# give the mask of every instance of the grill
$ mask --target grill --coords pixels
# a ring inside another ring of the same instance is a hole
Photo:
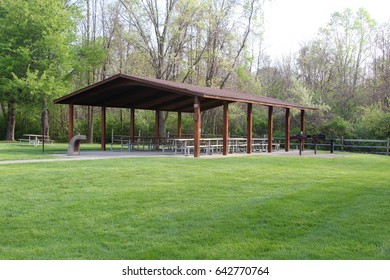
[[[290,138],[292,140],[299,140],[300,144],[299,153],[301,156],[302,152],[302,142],[306,140],[312,140],[314,143],[314,152],[316,155],[317,151],[317,142],[322,140],[326,140],[326,136],[323,134],[312,134],[314,135],[304,134],[303,133],[299,134],[291,135]]]

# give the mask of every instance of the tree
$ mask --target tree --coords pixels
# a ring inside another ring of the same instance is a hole
[[[352,117],[356,108],[360,103],[362,93],[360,89],[364,83],[366,78],[368,57],[370,57],[370,48],[373,38],[373,34],[376,24],[375,22],[364,9],[359,9],[357,13],[353,14],[352,10],[348,9],[341,13],[334,13],[328,25],[320,31],[320,38],[324,53],[329,55],[326,61],[332,65],[325,68],[331,75],[331,81],[334,85],[327,100],[333,109],[337,110],[337,114],[347,119]]]
[[[159,79],[187,82],[222,88],[226,86],[232,79],[233,75],[240,69],[241,61],[246,59],[247,42],[252,32],[252,28],[256,19],[261,6],[261,1],[257,0],[167,0],[163,1],[149,0],[119,0],[125,8],[124,16],[129,24],[125,37],[132,47],[134,52],[146,55],[149,64],[153,70],[153,76]],[[160,135],[165,135],[165,124],[168,114],[160,114]],[[211,110],[211,114],[204,114],[204,118],[210,117],[215,119],[215,115]]]
[[[175,0],[156,1],[154,0],[120,0],[126,11],[125,17],[130,24],[127,36],[127,40],[133,45],[135,50],[146,52],[149,57],[149,61],[154,70],[154,76],[158,79],[173,80],[177,77],[180,66],[180,59],[190,38],[190,26],[200,18],[196,16],[201,9],[196,0],[189,1]]]
[[[328,118],[336,115],[347,122],[354,122],[359,112],[359,107],[365,104],[367,100],[365,90],[366,82],[368,78],[368,71],[376,25],[375,22],[364,9],[359,9],[355,14],[351,9],[347,9],[341,13],[339,12],[332,14],[331,19],[325,27],[320,29],[318,36],[313,40],[301,48],[297,62],[298,72],[297,72],[299,79],[305,82],[316,98],[330,107],[333,114],[328,114]]]
[[[209,5],[206,30],[207,37],[206,42],[206,86],[216,86],[220,88],[224,88],[243,55],[245,55],[246,45],[252,29],[256,16],[260,9],[260,1],[254,0],[246,1],[242,2],[237,0],[222,1],[216,0],[212,0]]]
[[[74,27],[73,17],[76,13],[73,6],[68,5],[66,0],[1,0],[0,5],[0,89],[2,107],[8,109],[8,118],[6,140],[15,141],[16,111],[16,104],[21,103],[37,102],[41,104],[42,108],[46,108],[49,98],[63,94],[70,79],[70,72],[72,65],[72,48],[70,43],[74,40]]]
[[[76,82],[78,87],[86,86],[94,83],[104,78],[104,73],[102,76],[99,71],[107,58],[107,52],[104,43],[104,39],[99,31],[104,24],[98,21],[100,7],[103,10],[105,6],[104,0],[85,0],[81,2],[80,10],[84,13],[82,19],[79,23],[79,31],[82,35],[78,38],[77,53],[78,60]],[[87,106],[86,111],[87,109],[87,143],[93,143],[94,125],[94,112],[92,106]]]
[[[377,30],[375,40],[375,51],[373,55],[372,62],[371,66],[372,76],[369,82],[369,86],[371,94],[370,98],[370,102],[376,104],[381,104],[383,108],[387,108],[387,110],[390,110],[390,23],[387,23],[380,26]]]
[[[134,47],[135,51],[147,53],[150,64],[154,70],[154,75],[156,79],[175,80],[180,73],[184,50],[187,47],[191,37],[190,29],[199,19],[198,14],[203,10],[196,0],[167,0],[163,1],[147,0],[120,0],[125,8],[126,12],[125,16],[130,25],[127,37],[129,41]],[[168,113],[160,112],[160,123],[159,131],[161,136],[165,136],[166,132],[166,121],[168,117]]]

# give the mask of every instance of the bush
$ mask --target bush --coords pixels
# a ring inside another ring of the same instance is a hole
[[[326,138],[331,138],[350,137],[351,135],[350,130],[350,126],[347,121],[345,121],[342,117],[338,116],[335,116],[335,117],[327,122],[323,125],[322,132],[328,137]]]
[[[366,108],[362,108],[363,113],[361,117],[358,121],[356,127],[356,132],[359,136],[359,137],[371,139],[386,139],[390,137],[390,112],[383,111],[379,106],[373,105],[375,106],[370,106]]]

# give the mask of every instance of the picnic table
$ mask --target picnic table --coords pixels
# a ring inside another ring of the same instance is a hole
[[[111,143],[111,150],[113,150],[115,144],[120,144],[121,150],[127,146],[128,151],[137,150],[154,150],[161,146],[164,151],[165,143],[165,139],[163,138],[147,137],[134,137],[134,139],[132,139],[132,137],[128,135],[116,135],[112,134]]]
[[[18,139],[19,141],[19,143],[25,142],[29,142],[27,143],[30,144],[34,145],[34,147],[38,146],[41,142],[42,144],[42,134],[23,134],[24,137],[28,137],[26,138],[22,138]],[[49,139],[51,138],[49,136],[45,136],[45,143],[48,142],[50,142],[52,145],[54,141]]]
[[[200,148],[208,154],[216,153],[220,153],[223,147],[223,138],[200,138]],[[171,139],[173,148],[175,155],[179,150],[186,155],[189,155],[194,148],[194,138],[177,138],[175,139]],[[230,153],[241,152],[246,151],[247,147],[247,138],[228,138],[228,149]],[[262,152],[266,151],[268,144],[268,139],[264,138],[252,138],[252,150]],[[271,143],[275,150],[279,150],[281,144],[275,143]]]
[[[113,149],[113,145],[117,143],[121,145],[121,150],[123,150],[123,147],[127,145],[128,150],[132,150],[132,148],[131,137],[127,135],[116,135],[112,134],[111,140],[111,144],[110,146],[112,151]]]
[[[188,155],[192,153],[195,147],[194,142],[194,138],[164,138],[142,137],[136,137],[132,140],[130,136],[126,135],[116,135],[112,134],[111,145],[111,151],[114,144],[119,144],[122,151],[126,145],[130,152],[134,149],[149,150],[161,149],[163,153],[169,151],[175,154],[179,152]],[[223,148],[223,137],[218,137],[210,138],[200,138],[200,149],[207,154],[221,153]],[[247,137],[230,137],[228,140],[228,149],[229,153],[247,152]],[[253,138],[251,147],[253,152],[266,152],[268,144],[268,139],[264,138]],[[275,150],[279,150],[281,144],[277,143],[270,143]]]

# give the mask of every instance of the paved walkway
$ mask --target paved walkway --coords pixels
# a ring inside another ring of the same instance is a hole
[[[40,159],[18,160],[10,160],[0,161],[0,165],[13,164],[28,163],[51,162],[67,161],[90,160],[120,158],[145,157],[169,157],[190,158],[194,158],[193,155],[187,156],[179,153],[175,154],[171,152],[147,151],[104,151],[81,151],[80,156],[68,156],[65,154],[52,154],[53,158]],[[228,156],[224,156],[221,154],[217,154],[209,155],[201,154],[201,159],[204,158],[210,159],[211,158],[223,158],[247,156],[299,156],[299,151],[294,150],[289,152],[281,151],[274,152],[270,153],[263,152],[259,153],[253,153],[249,155],[245,153],[239,153],[229,154]],[[302,153],[302,157],[313,157],[330,158],[343,156],[346,154],[340,154],[336,153],[332,154],[323,152],[315,154],[313,150],[309,150]]]

